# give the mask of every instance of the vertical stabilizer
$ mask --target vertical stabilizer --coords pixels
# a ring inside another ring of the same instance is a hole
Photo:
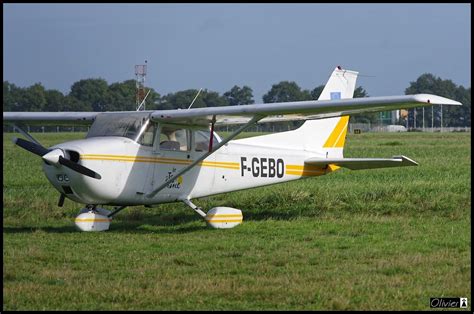
[[[349,116],[304,121],[302,126],[295,130],[251,138],[236,141],[245,144],[250,144],[264,146],[280,147],[286,149],[294,149],[317,153],[326,157],[330,157],[334,158],[343,157],[343,149],[348,126]],[[325,100],[353,98],[358,72],[342,69],[339,65],[333,71],[318,100]]]
[[[358,72],[343,69],[339,66],[335,68],[335,69],[331,75],[320,96],[318,100],[342,99],[349,98],[353,98],[357,76]]]
[[[306,121],[297,131],[305,138],[305,149],[312,151],[324,151],[327,157],[343,157],[343,149],[348,128],[349,116],[339,117]],[[358,72],[343,69],[338,65],[331,75],[318,100],[327,100],[353,98]]]

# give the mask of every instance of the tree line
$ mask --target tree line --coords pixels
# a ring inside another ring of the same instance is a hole
[[[98,112],[107,111],[136,111],[136,81],[130,80],[109,84],[103,78],[92,78],[81,80],[73,84],[69,93],[65,94],[55,89],[45,89],[41,83],[37,83],[31,86],[23,88],[7,81],[3,81],[3,111],[94,111]],[[429,93],[453,99],[462,102],[464,106],[444,106],[442,113],[439,105],[435,109],[425,108],[424,113],[427,126],[431,126],[432,112],[435,126],[439,126],[442,118],[444,126],[470,126],[471,88],[467,88],[457,85],[450,80],[444,80],[429,73],[425,73],[409,84],[404,94]],[[255,103],[252,88],[245,86],[234,86],[222,94],[204,88],[193,103],[193,108],[206,107],[247,105]],[[320,85],[311,90],[302,89],[295,81],[282,81],[273,85],[269,91],[263,95],[263,103],[312,100],[317,99],[325,86]],[[187,109],[199,91],[195,89],[189,89],[161,95],[152,88],[145,88],[150,91],[146,101],[146,110]],[[380,122],[381,113],[365,113],[351,116],[350,123],[367,123],[376,124]],[[409,127],[416,125],[422,127],[423,117],[421,108],[409,109],[408,122]],[[368,93],[362,86],[358,86],[354,93],[354,97],[369,97]],[[407,125],[406,120],[400,119],[397,124]],[[295,122],[293,126],[299,124]]]

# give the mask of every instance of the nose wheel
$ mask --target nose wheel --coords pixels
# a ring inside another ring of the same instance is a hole
[[[87,205],[85,208],[81,209],[80,213],[75,219],[75,224],[79,230],[87,232],[94,231],[104,231],[109,229],[112,218],[110,217],[111,211],[105,209],[97,207],[97,205]]]

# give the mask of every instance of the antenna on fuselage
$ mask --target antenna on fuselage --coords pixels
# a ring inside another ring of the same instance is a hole
[[[199,95],[202,90],[202,88],[200,88],[200,89],[196,95],[188,108],[189,109],[190,109]]]

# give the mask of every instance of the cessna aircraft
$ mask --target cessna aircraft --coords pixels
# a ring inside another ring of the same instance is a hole
[[[81,231],[101,231],[109,229],[112,217],[127,206],[143,205],[147,206],[170,202],[183,202],[202,216],[209,225],[215,228],[231,228],[241,223],[243,219],[241,210],[228,207],[216,207],[206,213],[190,201],[196,198],[327,174],[343,167],[353,170],[388,167],[415,166],[416,162],[404,156],[395,156],[391,158],[343,158],[343,151],[350,114],[428,106],[436,104],[451,105],[462,105],[457,101],[429,94],[359,98],[352,99],[358,72],[343,69],[339,66],[334,69],[318,100],[190,109],[116,112],[4,112],[3,121],[12,125],[29,140],[15,138],[14,143],[26,150],[41,157],[46,177],[60,194],[58,206],[62,206],[66,197],[76,202],[86,204],[74,221]],[[25,124],[76,124],[91,125],[85,139],[71,141],[45,148],[23,129]],[[239,134],[257,123],[304,120],[301,127],[290,131],[230,141]],[[238,129],[223,140],[214,131],[214,126],[239,125]],[[99,205],[115,206],[113,211],[102,209]]]

